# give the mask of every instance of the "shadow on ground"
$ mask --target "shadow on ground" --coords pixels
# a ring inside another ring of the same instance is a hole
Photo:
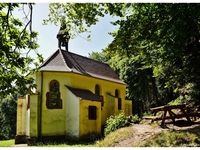
[[[171,124],[178,127],[187,127],[198,124],[200,125],[200,121],[197,122],[193,121],[190,122],[186,120],[180,119],[182,120],[176,120],[174,124],[172,121],[166,122],[166,124]]]
[[[186,120],[177,120],[174,125],[175,126],[182,127],[186,127],[191,126],[197,123],[195,122],[190,122]]]
[[[55,146],[53,145],[58,146],[60,145],[61,147],[62,145],[65,146],[78,146],[76,147],[83,146],[91,146],[95,144],[97,140],[99,140],[103,137],[97,137],[91,138],[91,137],[87,139],[79,140],[72,139],[66,138],[60,138],[56,137],[54,138],[50,137],[52,138],[42,138],[42,140],[38,141],[32,141],[27,144],[30,146]]]

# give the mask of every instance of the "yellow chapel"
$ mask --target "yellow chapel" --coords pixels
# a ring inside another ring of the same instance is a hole
[[[64,50],[59,45],[59,49],[53,54],[40,66],[39,70],[35,75],[35,82],[37,86],[35,92],[24,97],[18,97],[17,120],[17,129],[15,143],[22,143],[30,139],[39,139],[47,137],[68,137],[76,139],[80,139],[88,136],[92,134],[100,135],[102,131],[102,126],[104,126],[107,119],[112,115],[116,115],[123,111],[127,115],[132,115],[132,104],[130,100],[125,100],[126,94],[126,85],[110,67],[109,65],[68,51],[68,48]]]

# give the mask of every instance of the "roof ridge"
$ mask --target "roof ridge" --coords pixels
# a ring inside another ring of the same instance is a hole
[[[84,56],[74,53],[67,51],[69,53],[75,55],[88,59],[96,62],[102,64],[109,66],[107,63],[101,62],[97,60],[90,58],[86,56]],[[61,49],[62,51],[66,52],[66,51]]]
[[[69,66],[68,68],[67,62],[65,60],[61,49],[59,49],[60,54],[61,52],[61,57],[64,62],[65,66],[65,68],[66,66],[68,70],[69,69],[71,73],[72,70]]]

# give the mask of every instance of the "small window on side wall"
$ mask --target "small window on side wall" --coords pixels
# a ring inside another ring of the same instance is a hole
[[[115,97],[119,97],[119,92],[116,88],[115,93]]]
[[[118,110],[121,110],[122,108],[121,109],[122,105],[121,107],[122,103],[122,101],[119,95],[119,92],[116,88],[115,93],[115,97],[117,98],[118,102]]]
[[[88,116],[89,120],[96,120],[97,118],[97,110],[96,106],[89,106],[88,109]]]
[[[102,95],[101,94],[101,90],[99,85],[97,83],[95,86],[95,94],[98,95],[101,103],[102,108],[104,104],[104,99]]]
[[[121,98],[118,98],[118,110],[121,110],[121,104],[122,106],[121,102],[122,104]]]
[[[97,84],[95,87],[95,94],[100,96],[100,86]]]

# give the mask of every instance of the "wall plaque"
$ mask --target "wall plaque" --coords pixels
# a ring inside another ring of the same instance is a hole
[[[48,109],[62,109],[62,99],[60,98],[59,83],[58,81],[54,80],[53,79],[50,83],[49,89],[50,91],[46,93],[46,105]]]

